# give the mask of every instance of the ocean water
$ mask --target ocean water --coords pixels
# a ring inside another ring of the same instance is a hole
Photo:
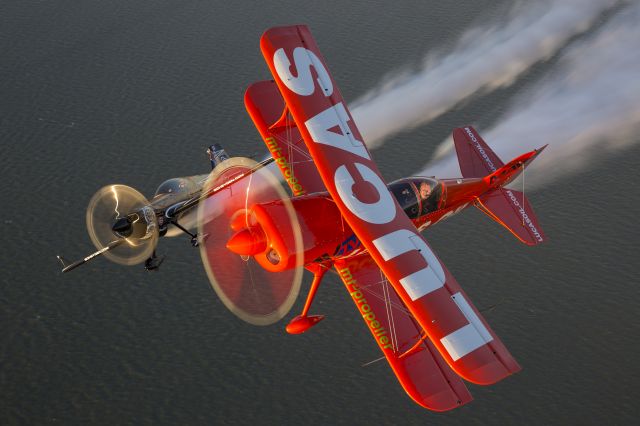
[[[639,333],[637,260],[639,227],[637,223],[640,146],[633,144],[612,154],[597,156],[578,170],[527,193],[550,241],[538,248],[525,247],[477,211],[467,211],[424,233],[427,239],[479,308],[499,304],[484,316],[523,367],[523,371],[491,387],[469,386],[476,401],[446,414],[427,412],[409,400],[384,361],[364,368],[360,365],[381,356],[337,276],[326,277],[311,311],[327,318],[304,336],[290,336],[283,330],[287,320],[301,310],[311,277],[306,274],[300,298],[286,319],[270,327],[256,327],[242,322],[225,309],[209,285],[198,254],[186,237],[161,240],[158,252],[168,256],[158,273],[120,266],[99,259],[63,276],[55,255],[76,259],[93,251],[84,224],[85,208],[94,191],[113,182],[133,186],[149,197],[166,178],[203,173],[210,167],[204,149],[217,141],[232,155],[261,156],[267,152],[243,107],[243,91],[253,81],[270,78],[258,47],[260,33],[273,25],[308,23],[347,102],[357,98],[394,73],[416,66],[428,52],[448,52],[466,30],[485,22],[510,20],[511,1],[326,2],[312,7],[288,1],[269,4],[163,0],[130,2],[3,0],[0,4],[0,121],[2,220],[0,315],[0,424],[559,424],[633,424],[637,417]],[[553,55],[525,71],[512,86],[468,99],[430,123],[397,134],[372,153],[385,177],[390,181],[422,168],[452,128],[470,123],[488,126],[499,121],[509,102],[549,74],[558,59]]]

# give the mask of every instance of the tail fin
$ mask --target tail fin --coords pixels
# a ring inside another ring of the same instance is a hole
[[[209,154],[211,165],[212,170],[218,165],[224,161],[229,159],[229,156],[221,145],[217,143],[209,146],[207,153]]]
[[[514,159],[505,165],[502,161],[484,141],[473,127],[469,126],[464,128],[458,128],[453,131],[453,138],[463,178],[473,178],[484,177],[493,189],[476,200],[475,206],[495,221],[506,228],[517,238],[524,243],[530,245],[536,245],[545,241],[546,239],[530,204],[522,192],[504,188],[503,187],[514,180],[524,169],[546,146],[522,155]]]
[[[489,147],[472,126],[467,127],[454,129],[453,134],[453,139],[461,171],[464,178],[469,178],[482,177],[495,172],[505,165],[496,154]]]

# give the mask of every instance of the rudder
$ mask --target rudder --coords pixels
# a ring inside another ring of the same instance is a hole
[[[453,134],[454,143],[461,171],[464,178],[471,178],[482,177],[495,172],[505,165],[501,160],[485,142],[473,127],[467,126],[467,127],[454,129]]]

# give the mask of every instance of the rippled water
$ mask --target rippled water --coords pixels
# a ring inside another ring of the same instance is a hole
[[[466,28],[487,19],[502,19],[508,2],[353,2],[304,7],[297,2],[263,5],[195,1],[85,2],[24,0],[0,3],[0,132],[3,212],[1,253],[0,423],[5,424],[283,424],[630,424],[636,417],[638,335],[637,220],[640,147],[631,148],[529,195],[550,242],[538,248],[525,247],[474,210],[427,231],[426,237],[479,308],[501,302],[486,318],[524,368],[522,372],[492,387],[470,386],[476,401],[458,410],[442,415],[422,410],[407,397],[384,361],[363,369],[360,365],[380,355],[337,277],[327,277],[311,310],[328,316],[323,323],[304,336],[288,336],[283,323],[259,328],[245,324],[226,311],[211,289],[197,254],[185,237],[161,241],[160,251],[169,254],[159,273],[147,273],[140,267],[121,267],[100,259],[62,277],[55,254],[76,258],[92,251],[84,226],[85,205],[97,188],[110,183],[130,184],[149,196],[165,178],[207,172],[206,145],[220,141],[232,155],[263,155],[266,151],[243,108],[243,89],[254,80],[270,78],[258,48],[259,35],[269,26],[291,23],[309,24],[347,101],[359,96],[401,65],[417,63],[431,49],[446,51]],[[469,123],[494,123],[509,99],[542,76],[554,61],[538,64],[515,85],[464,104],[426,126],[399,135],[373,153],[389,181],[420,168],[453,127]],[[293,311],[303,308],[300,298]]]

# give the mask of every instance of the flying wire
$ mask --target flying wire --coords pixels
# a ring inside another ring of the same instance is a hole
[[[522,224],[524,227],[525,223],[525,213],[526,215],[525,208],[525,164],[523,161],[522,168],[523,168],[522,173],[522,188],[523,186],[522,193]]]
[[[245,222],[246,228],[249,228],[249,212],[248,208],[249,192],[251,187],[253,175],[253,173],[252,172],[249,176],[249,183],[248,181],[245,197],[245,209],[244,215],[245,213]]]
[[[395,320],[393,314],[393,308],[392,304],[389,290],[388,286],[388,282],[382,270],[379,270],[382,281],[383,292],[385,299],[385,307],[387,311],[388,321],[389,321],[392,343],[395,351],[398,349],[397,339],[397,335],[395,327]]]
[[[360,366],[362,367],[366,367],[372,364],[380,361],[384,359],[385,357],[386,356],[381,356],[383,357],[380,357],[371,361],[365,363]]]

